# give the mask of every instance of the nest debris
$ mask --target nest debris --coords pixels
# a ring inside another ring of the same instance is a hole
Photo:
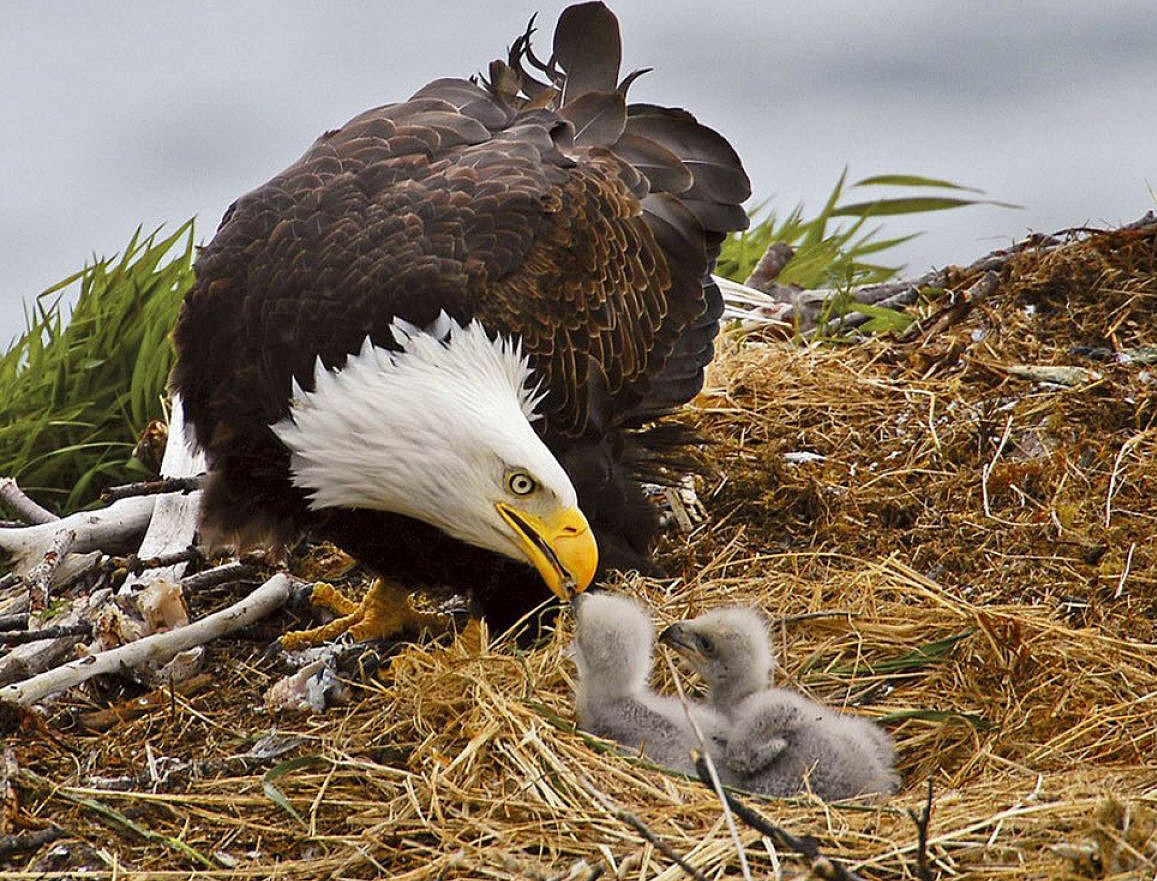
[[[665,549],[671,581],[624,577],[617,587],[645,598],[665,623],[729,602],[760,605],[775,617],[780,679],[818,699],[879,719],[896,737],[905,788],[894,799],[829,805],[807,798],[752,802],[786,831],[818,838],[824,852],[864,878],[918,878],[917,830],[907,811],[921,807],[929,779],[934,788],[926,857],[933,875],[988,879],[1152,877],[1157,870],[1157,463],[1157,224],[1105,232],[1087,232],[1011,255],[986,297],[962,305],[953,293],[974,287],[980,272],[959,271],[945,290],[923,292],[915,334],[802,346],[749,336],[727,344],[688,417],[712,442],[705,453],[715,473],[699,485],[708,519]],[[108,715],[109,694],[93,684],[49,705],[46,713],[7,712],[0,794],[0,878],[362,878],[679,878],[683,872],[607,806],[625,807],[708,878],[739,877],[739,861],[715,796],[695,781],[648,766],[574,730],[566,615],[530,649],[490,637],[482,627],[403,648],[356,687],[352,703],[317,716],[265,711],[260,695],[283,671],[266,646],[288,623],[284,616],[209,647],[214,678],[153,695],[142,712]],[[803,873],[802,864],[751,829],[739,829],[753,876]],[[80,724],[92,710],[102,710],[100,731]],[[658,687],[673,686],[660,663]]]

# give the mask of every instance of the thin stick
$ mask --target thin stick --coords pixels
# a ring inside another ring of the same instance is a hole
[[[853,873],[838,862],[820,853],[817,840],[810,836],[800,838],[773,824],[730,792],[724,791],[724,795],[730,807],[743,822],[778,845],[786,848],[802,856],[808,861],[811,872],[824,881],[864,881],[861,877]],[[711,773],[703,756],[696,756],[696,769],[700,780],[706,785],[711,786]]]
[[[1009,438],[1013,422],[1013,417],[1010,413],[997,448],[990,462],[982,467],[982,489],[983,509],[986,516],[991,517],[991,513],[988,489],[988,481],[990,476],[1001,456]]]
[[[34,832],[19,834],[13,834],[0,836],[0,858],[16,853],[37,851],[43,846],[68,836],[67,832],[58,826],[53,825],[41,830]]]
[[[50,597],[52,579],[61,563],[76,541],[76,532],[71,529],[61,529],[53,538],[41,560],[29,570],[25,578],[28,587],[31,608],[35,610],[46,608]]]
[[[131,497],[181,492],[187,494],[203,487],[203,475],[196,476],[168,477],[157,480],[144,481],[111,487],[102,492],[101,500],[109,503]]]
[[[669,844],[654,832],[637,816],[619,807],[606,795],[596,788],[592,782],[579,772],[575,777],[580,783],[611,816],[631,827],[644,839],[681,868],[696,881],[708,881],[705,876],[676,852]]]
[[[194,545],[187,548],[169,553],[143,558],[134,553],[121,557],[108,557],[105,562],[105,569],[114,573],[119,570],[132,575],[139,575],[148,570],[166,567],[181,563],[200,561],[204,559],[204,554]]]
[[[1132,436],[1125,441],[1115,458],[1108,487],[1105,508],[1104,528],[1109,529],[1111,521],[1113,498],[1119,490],[1118,477],[1121,472],[1122,460],[1133,447],[1148,434],[1148,429]]]
[[[852,610],[844,609],[835,609],[831,610],[824,610],[785,616],[781,616],[777,619],[777,623],[782,624],[792,624],[815,619],[819,619],[833,617],[842,617],[850,620],[853,616]]]
[[[123,669],[137,666],[147,660],[165,659],[189,648],[203,644],[247,626],[288,602],[292,585],[291,577],[279,572],[257,589],[235,604],[179,629],[154,634],[136,641],[75,661],[70,662],[23,681],[0,688],[0,699],[25,706],[33,704],[49,695],[79,684],[97,675],[116,673]]]
[[[254,566],[237,561],[232,561],[221,565],[181,579],[179,583],[186,594],[190,594],[232,581],[240,580],[254,575],[257,571]]]
[[[83,636],[92,634],[92,625],[79,623],[70,625],[60,625],[32,631],[0,631],[0,645],[11,646],[74,636]]]
[[[934,881],[930,868],[927,851],[933,793],[933,780],[929,778],[927,786],[927,796],[920,815],[908,808],[908,815],[917,826],[917,878],[921,881]]]
[[[20,519],[29,524],[41,524],[53,522],[59,519],[57,515],[41,506],[19,488],[16,479],[9,477],[1,477],[0,482],[0,501],[7,505]]]
[[[1120,599],[1124,591],[1125,585],[1131,568],[1136,542],[1132,542],[1128,551],[1126,561],[1113,597],[1115,599]]]

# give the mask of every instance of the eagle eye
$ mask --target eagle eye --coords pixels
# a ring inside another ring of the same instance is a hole
[[[527,496],[534,492],[538,487],[538,483],[531,475],[524,471],[512,471],[507,475],[506,482],[507,488],[513,495],[520,496]]]

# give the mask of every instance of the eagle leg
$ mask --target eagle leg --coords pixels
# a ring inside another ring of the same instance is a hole
[[[282,647],[287,651],[295,651],[323,643],[348,632],[355,641],[365,641],[376,638],[388,639],[429,630],[439,632],[447,628],[449,621],[442,615],[419,612],[412,607],[409,601],[409,591],[399,585],[389,583],[382,579],[375,579],[366,595],[360,603],[354,602],[328,583],[317,583],[311,595],[311,603],[335,612],[341,617],[315,628],[287,633],[281,637]]]

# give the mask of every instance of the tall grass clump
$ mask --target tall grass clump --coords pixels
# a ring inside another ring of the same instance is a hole
[[[776,278],[779,283],[811,290],[826,288],[847,289],[857,285],[877,284],[893,278],[903,267],[886,265],[875,261],[878,255],[916,237],[920,233],[880,239],[881,226],[867,226],[873,218],[947,210],[988,201],[955,194],[975,191],[948,181],[913,175],[890,174],[870,177],[848,186],[846,168],[821,209],[813,218],[806,218],[801,204],[782,217],[773,210],[747,230],[730,236],[724,243],[715,269],[720,275],[741,282],[746,279],[769,245],[776,242],[789,245],[795,252]],[[887,195],[844,201],[850,189],[878,192],[877,188],[920,188],[920,195]],[[762,205],[752,213],[757,217],[762,211]]]
[[[96,499],[103,487],[139,477],[140,466],[130,457],[137,437],[150,420],[164,418],[163,397],[174,357],[170,334],[182,299],[193,280],[193,221],[189,221],[167,237],[159,238],[159,231],[143,237],[139,228],[119,258],[101,259],[39,295],[27,319],[27,329],[0,358],[0,475],[13,476],[44,505],[62,512],[82,507]],[[79,281],[80,295],[68,316],[62,299],[66,289]]]

